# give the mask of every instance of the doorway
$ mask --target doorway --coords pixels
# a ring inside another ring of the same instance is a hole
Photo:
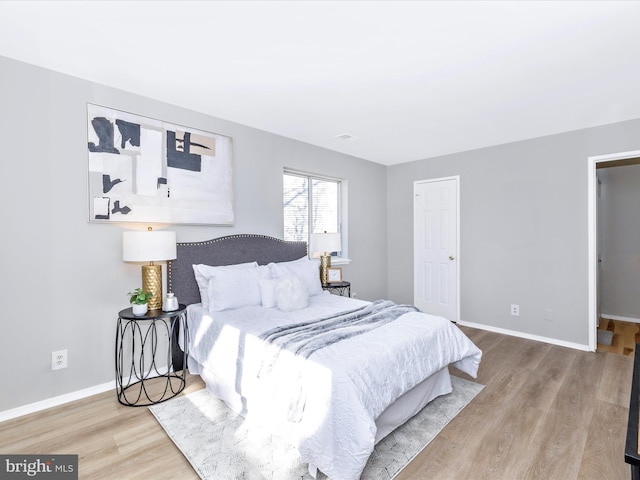
[[[454,322],[459,321],[460,300],[459,201],[459,176],[418,181],[414,182],[414,304],[423,312],[444,317]]]
[[[598,195],[599,191],[598,176],[595,171],[600,168],[628,165],[637,163],[640,158],[640,151],[634,151],[593,157],[588,157],[588,220],[589,224],[588,241],[588,252],[589,258],[588,267],[589,279],[589,350],[596,351],[598,339],[598,326],[601,313],[600,309],[601,287],[601,264],[600,251],[601,241],[600,236],[601,220],[598,213],[600,205]]]

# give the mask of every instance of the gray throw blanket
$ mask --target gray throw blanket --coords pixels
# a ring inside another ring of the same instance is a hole
[[[388,323],[406,313],[419,311],[415,306],[407,305],[399,305],[387,300],[378,300],[361,308],[317,320],[273,328],[261,334],[260,338],[273,347],[270,354],[264,360],[259,375],[269,374],[277,361],[281,351],[285,350],[294,353],[298,364],[296,378],[292,379],[295,394],[291,400],[289,411],[289,421],[300,421],[305,402],[301,379],[303,362],[318,350],[343,340],[365,333]]]

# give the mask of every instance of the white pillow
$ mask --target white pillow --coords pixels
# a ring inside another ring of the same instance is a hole
[[[308,292],[306,282],[297,275],[293,273],[286,273],[276,281],[275,288],[275,295],[277,306],[281,311],[291,311],[298,310],[307,306],[308,300]]]
[[[273,278],[280,279],[286,272],[294,273],[304,281],[307,287],[308,295],[313,296],[320,294],[323,292],[320,280],[320,264],[319,260],[310,260],[306,256],[294,261],[275,263],[270,263],[271,274]]]
[[[275,307],[277,303],[276,298],[275,288],[277,280],[270,278],[259,280],[259,284],[261,295],[262,306],[265,308],[271,308]]]
[[[261,293],[259,283],[260,280],[269,278],[270,274],[269,268],[265,266],[259,266],[252,268],[245,268],[225,269],[214,272],[208,282],[209,312],[212,313],[216,311],[261,305],[262,301]]]
[[[217,271],[236,268],[251,268],[259,266],[256,261],[246,263],[223,266],[211,266],[203,264],[194,264],[193,267],[195,277],[200,293],[202,306],[207,309],[209,308],[208,287],[209,278]]]

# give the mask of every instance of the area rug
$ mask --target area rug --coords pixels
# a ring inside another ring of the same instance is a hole
[[[245,419],[235,414],[221,401],[213,397],[205,389],[148,408],[152,413],[201,478],[205,480],[313,480],[307,470],[307,465],[301,463],[296,450],[267,432],[249,428]],[[476,383],[452,376],[453,393],[435,399],[420,412],[377,444],[363,472],[362,479],[371,480],[389,480],[399,473],[484,387]],[[327,478],[319,473],[318,478]]]

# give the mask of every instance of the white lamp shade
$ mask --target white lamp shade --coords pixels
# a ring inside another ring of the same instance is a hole
[[[341,251],[341,237],[339,233],[316,233],[312,235],[312,251],[322,253],[328,252]]]
[[[174,259],[177,257],[176,242],[176,233],[171,231],[129,231],[123,233],[123,260],[131,262],[161,261]]]

